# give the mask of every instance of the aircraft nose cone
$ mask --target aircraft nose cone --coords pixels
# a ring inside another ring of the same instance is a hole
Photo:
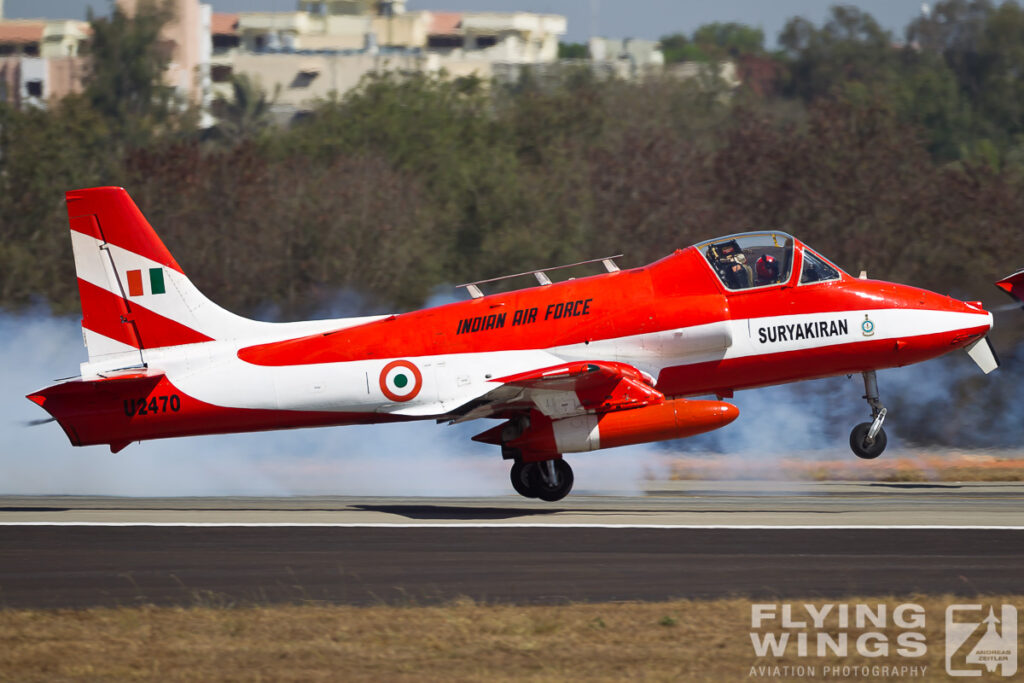
[[[910,287],[903,287],[904,293],[900,296],[901,304],[911,309],[918,308],[931,311],[943,317],[951,328],[975,329],[984,326],[991,328],[993,321],[993,315],[985,310],[982,301],[963,301],[949,296]]]
[[[961,302],[966,308],[966,312],[974,313],[979,315],[983,315],[986,317],[988,328],[991,329],[994,324],[994,317],[992,313],[984,309],[983,302],[979,301],[972,301],[968,302]]]
[[[985,332],[991,329],[994,323],[994,316],[990,312],[985,310],[982,301],[962,301],[947,297],[949,301],[949,306],[945,309],[953,312],[970,314],[971,316],[963,326],[963,329],[976,329],[980,327],[985,327]]]
[[[908,329],[909,334],[899,335],[896,345],[903,363],[912,362],[942,355],[954,349],[966,346],[985,336],[993,325],[993,316],[978,301],[963,301],[937,293],[906,288],[911,295],[903,298],[908,310],[908,320],[914,320],[914,326]]]

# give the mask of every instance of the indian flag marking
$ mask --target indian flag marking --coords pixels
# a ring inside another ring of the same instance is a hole
[[[144,287],[144,283],[141,269],[131,270],[126,272],[126,276],[128,285],[128,292],[130,296],[141,296],[146,293]],[[162,268],[148,268],[149,294],[162,294],[166,293],[166,289],[163,270]]]
[[[166,292],[165,287],[163,269],[161,268],[151,268],[149,271],[151,287],[151,294],[162,294]]]
[[[142,279],[140,270],[132,270],[126,272],[129,294],[131,296],[140,296],[144,293]]]
[[[422,375],[420,371],[413,363],[403,360],[389,362],[381,371],[379,384],[382,392],[388,399],[398,402],[403,402],[411,400],[418,394],[422,386]]]

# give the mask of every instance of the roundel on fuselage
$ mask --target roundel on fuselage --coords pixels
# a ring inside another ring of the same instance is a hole
[[[389,363],[383,368],[380,374],[379,382],[382,393],[389,399],[398,402],[403,402],[411,400],[417,395],[422,387],[422,375],[419,369],[411,362],[404,360],[397,360]]]

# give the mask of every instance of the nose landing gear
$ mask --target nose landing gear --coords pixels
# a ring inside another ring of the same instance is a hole
[[[850,436],[850,445],[855,455],[863,459],[873,459],[878,457],[884,450],[887,444],[887,437],[882,425],[887,414],[887,410],[880,400],[878,392],[876,372],[873,370],[862,373],[866,390],[864,396],[871,408],[872,422],[867,422],[856,425],[853,429]]]
[[[521,495],[528,498],[538,498],[547,502],[552,502],[560,500],[566,496],[572,488],[574,481],[574,476],[571,468],[567,462],[559,458],[535,462],[516,461],[511,468],[510,477],[513,488]]]

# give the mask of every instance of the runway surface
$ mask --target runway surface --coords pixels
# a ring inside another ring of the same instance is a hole
[[[464,596],[483,601],[527,603],[640,600],[741,595],[767,598],[904,594],[912,592],[972,594],[1024,592],[1024,486],[1011,484],[810,484],[692,482],[655,484],[645,497],[578,496],[553,505],[507,497],[489,499],[245,498],[208,499],[0,498],[0,606],[41,608],[147,604],[263,604],[281,602],[368,604],[428,604]]]
[[[659,600],[681,597],[890,595],[912,593],[1013,593],[1022,591],[1020,568],[1024,565],[1024,533],[1019,531],[879,530],[616,529],[596,528],[358,528],[0,527],[0,604],[9,607],[68,607],[146,604],[261,604],[279,602],[370,604],[426,604],[466,596],[486,602],[555,603],[582,601]]]
[[[197,498],[39,497],[0,497],[0,524],[20,522],[80,523],[319,524],[589,524],[650,525],[844,525],[889,526],[893,525],[1024,526],[1024,482],[998,483],[770,482],[760,481],[710,482],[706,481],[672,482],[650,482],[646,495],[600,496],[574,494],[554,504],[512,496],[485,498],[375,498],[371,497]]]

